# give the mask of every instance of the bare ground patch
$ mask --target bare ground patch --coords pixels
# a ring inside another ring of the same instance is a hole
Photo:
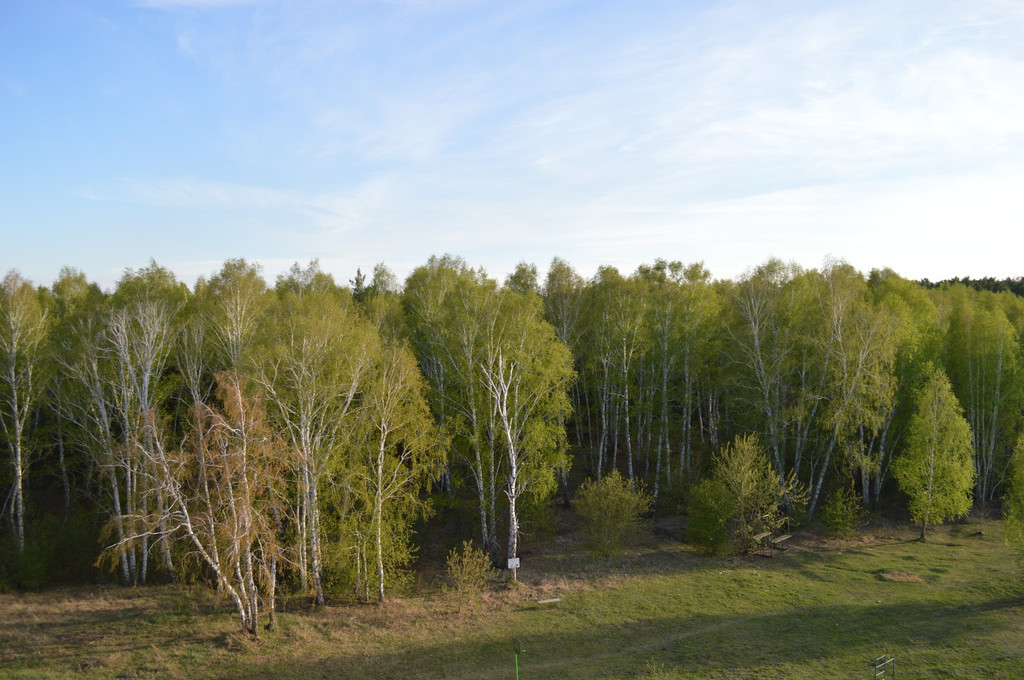
[[[923,580],[919,574],[903,570],[884,571],[879,575],[885,580],[900,582],[922,582]]]

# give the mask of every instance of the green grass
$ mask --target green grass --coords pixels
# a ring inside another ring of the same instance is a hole
[[[514,677],[511,637],[521,638],[520,678],[870,678],[869,660],[886,653],[894,656],[900,678],[1015,678],[1024,673],[1024,579],[1002,541],[998,522],[974,520],[935,531],[925,543],[913,540],[914,528],[877,530],[851,541],[833,543],[798,534],[790,551],[774,558],[717,559],[700,556],[676,541],[650,539],[645,545],[606,561],[593,561],[566,535],[523,557],[522,586],[493,593],[476,608],[460,608],[440,594],[391,600],[387,606],[329,606],[314,610],[297,598],[286,603],[279,630],[254,643],[237,633],[230,606],[205,590],[174,587],[82,589],[0,596],[0,678],[509,678]],[[536,600],[559,596],[556,604],[539,605]]]

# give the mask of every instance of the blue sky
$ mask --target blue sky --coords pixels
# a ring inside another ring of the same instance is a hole
[[[500,279],[523,259],[544,271],[554,255],[566,259],[587,277],[605,263],[628,273],[655,258],[703,261],[717,278],[734,278],[773,255],[816,268],[831,254],[865,271],[885,265],[910,278],[1024,276],[1024,3],[1013,0],[598,2],[447,0],[355,0],[344,2],[253,0],[3,0],[0,4],[0,270],[14,269],[45,286],[68,264],[109,288],[124,269],[157,260],[190,284],[235,256],[260,262],[269,281],[294,262],[315,258],[342,283],[382,260],[402,278],[433,254],[455,253]]]

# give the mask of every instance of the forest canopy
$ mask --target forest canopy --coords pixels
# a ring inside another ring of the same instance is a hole
[[[126,584],[165,580],[214,581],[235,599],[242,625],[250,631],[280,581],[321,601],[329,591],[382,601],[416,556],[416,524],[456,502],[472,509],[472,535],[497,567],[515,556],[559,495],[567,501],[584,478],[599,482],[614,471],[630,484],[641,479],[656,503],[709,479],[728,442],[754,435],[775,479],[805,490],[798,498],[783,493],[779,506],[792,517],[813,518],[829,495],[853,488],[864,508],[907,507],[892,478],[911,442],[917,396],[940,369],[968,427],[972,504],[994,504],[1004,494],[1024,419],[1024,304],[1019,281],[913,282],[888,269],[863,273],[835,259],[814,270],[771,259],[734,280],[716,280],[702,264],[658,260],[627,274],[606,265],[588,279],[557,257],[541,280],[536,266],[523,263],[501,284],[456,256],[433,257],[401,282],[384,264],[342,286],[315,262],[294,266],[269,286],[258,265],[234,259],[190,288],[157,263],[126,271],[112,291],[104,291],[81,272],[67,268],[47,287],[10,271],[0,287],[0,480],[4,499],[0,546],[0,588],[112,577]]]

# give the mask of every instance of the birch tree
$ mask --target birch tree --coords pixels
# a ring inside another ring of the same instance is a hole
[[[150,477],[144,468],[150,458],[139,453],[146,450],[151,454],[166,432],[150,429],[169,394],[166,370],[177,333],[177,314],[188,293],[167,270],[153,263],[148,268],[126,271],[112,297],[103,296],[97,289],[75,281],[75,272],[65,272],[55,289],[67,292],[65,310],[60,320],[60,335],[55,342],[55,360],[62,379],[61,395],[56,404],[63,418],[72,425],[76,442],[95,459],[100,480],[101,504],[114,519],[111,530],[117,533],[121,578],[124,583],[145,583],[149,571],[150,535],[133,536],[131,527],[117,518],[160,509],[141,507],[139,503],[160,502],[161,496],[148,494],[145,485]],[[168,542],[160,537],[157,548],[167,575],[174,575]]]
[[[550,265],[542,292],[545,315],[554,328],[558,338],[568,349],[573,360],[573,368],[579,373],[582,369],[582,346],[585,281],[567,262],[556,257]],[[573,430],[577,447],[583,448],[583,434],[592,430],[588,409],[584,405],[581,380],[574,380],[570,392]],[[560,474],[564,500],[568,505],[568,469],[561,469]],[[588,435],[588,444],[593,448],[593,437]]]
[[[145,468],[155,459],[157,447],[166,448],[168,431],[155,427],[168,392],[166,371],[178,334],[178,314],[184,304],[188,291],[170,272],[153,262],[147,268],[126,271],[111,299],[112,304],[105,328],[105,340],[113,361],[113,386],[111,393],[121,440],[114,445],[114,456],[108,461],[120,473],[123,485],[126,514],[133,515],[142,512],[161,514],[164,497],[159,493],[150,495],[144,485],[153,477]],[[136,548],[139,556],[135,580],[143,583],[147,580],[150,534],[143,534]],[[170,579],[175,576],[170,548],[165,533],[157,533],[158,549],[163,568]]]
[[[397,341],[407,338],[409,333],[402,307],[402,285],[394,273],[381,262],[374,266],[371,284],[366,288],[362,306],[367,316],[377,328],[382,338],[391,341]]]
[[[669,434],[672,423],[670,419],[670,378],[675,378],[682,349],[678,336],[683,312],[679,283],[682,267],[680,262],[668,263],[659,259],[652,267],[642,266],[638,269],[636,276],[647,282],[650,296],[650,303],[647,309],[648,318],[645,326],[649,333],[649,347],[648,360],[650,365],[652,398],[647,409],[651,422],[656,409],[658,413],[654,478],[652,491],[653,499],[657,501],[659,494],[663,459],[671,471]]]
[[[538,270],[536,265],[520,261],[512,272],[506,278],[503,287],[520,294],[531,294],[540,295],[541,289],[538,277]]]
[[[403,566],[412,555],[407,536],[411,522],[429,508],[420,495],[443,469],[444,453],[441,440],[424,397],[425,387],[411,352],[403,346],[394,345],[382,350],[376,362],[374,373],[361,400],[359,417],[362,422],[361,433],[353,442],[351,457],[364,515],[370,528],[369,539],[376,567],[374,579],[364,578],[366,592],[374,581],[378,601],[385,601],[385,577],[393,568]]]
[[[566,465],[564,439],[564,419],[569,410],[568,389],[573,378],[572,361],[567,348],[558,340],[552,327],[543,318],[540,297],[503,290],[500,294],[498,313],[488,320],[481,370],[483,385],[495,418],[496,430],[495,445],[501,447],[505,464],[503,491],[509,503],[507,557],[512,558],[518,555],[519,529],[518,501],[527,490],[540,494],[553,486],[555,469]]]
[[[656,402],[651,405],[657,412],[656,458],[653,494],[657,500],[663,459],[666,467],[666,478],[672,479],[670,432],[677,425],[679,432],[679,471],[692,468],[692,426],[697,408],[697,385],[706,369],[713,323],[718,320],[718,298],[710,283],[710,273],[699,263],[684,267],[683,263],[658,260],[651,266],[641,266],[636,275],[648,282],[650,294],[647,325],[650,336],[648,343],[654,395]]]
[[[354,425],[352,416],[356,400],[371,374],[378,345],[375,328],[358,314],[350,300],[330,293],[295,290],[289,284],[281,287],[281,296],[267,321],[273,330],[268,336],[259,358],[257,380],[269,400],[271,413],[286,436],[297,493],[293,515],[299,540],[298,561],[303,590],[311,587],[317,604],[325,603],[323,579],[324,559],[323,510],[322,493],[339,489],[344,493],[346,481],[342,477],[341,450]]]
[[[82,444],[83,437],[76,423],[68,418],[68,405],[77,401],[83,397],[74,380],[62,366],[62,352],[74,332],[74,325],[91,312],[104,296],[97,285],[89,283],[83,273],[64,267],[51,288],[50,305],[52,317],[49,347],[50,379],[48,383],[48,404],[56,421],[54,442],[64,495],[63,523],[69,520],[73,496],[84,499],[91,490],[89,483],[96,468],[92,450]]]
[[[27,437],[30,426],[30,417],[37,407],[46,383],[43,369],[48,339],[48,319],[33,285],[12,269],[0,283],[0,424],[10,455],[10,463],[13,480],[9,503],[9,514],[19,556],[25,552],[25,518],[26,510],[24,485],[31,454]]]
[[[634,478],[631,410],[637,390],[635,386],[640,359],[646,348],[647,333],[644,325],[647,307],[646,285],[636,279],[626,280],[614,267],[601,267],[588,286],[586,352],[584,364],[587,385],[593,393],[598,416],[599,435],[591,467],[599,481],[609,458],[611,467],[617,467],[619,441],[625,442],[627,450],[627,478]]]
[[[770,260],[744,277],[733,290],[731,305],[733,320],[727,327],[731,340],[731,359],[735,374],[734,398],[749,409],[761,432],[761,439],[767,447],[778,479],[785,479],[790,469],[799,470],[805,443],[819,403],[812,395],[820,383],[820,370],[800,329],[798,319],[807,324],[813,323],[804,306],[795,280],[802,272],[777,260]],[[786,447],[791,427],[796,434],[792,457]]]
[[[893,473],[900,487],[909,496],[911,517],[921,526],[920,538],[925,539],[927,525],[963,516],[970,510],[975,475],[972,460],[972,433],[947,377],[941,369],[935,369],[918,395],[916,409],[908,434],[904,453],[893,463]]]
[[[412,343],[422,372],[429,386],[428,398],[442,431],[450,438],[453,457],[466,468],[475,487],[482,545],[494,562],[498,562],[497,501],[500,462],[495,453],[494,411],[488,405],[482,381],[483,343],[489,319],[495,318],[498,296],[496,284],[481,271],[473,271],[460,259],[446,256],[441,258],[432,257],[426,265],[415,270],[406,282],[403,303],[409,317]]]
[[[819,295],[823,325],[819,341],[825,379],[821,393],[823,401],[822,422],[827,441],[814,483],[808,512],[813,514],[829,465],[831,455],[837,450],[845,453],[849,465],[860,473],[863,485],[867,487],[875,470],[869,442],[877,437],[893,404],[896,387],[894,367],[898,335],[897,318],[884,306],[873,306],[868,295],[866,280],[845,262],[827,262],[820,275],[821,289]]]
[[[895,453],[900,449],[913,410],[915,397],[926,380],[931,366],[940,359],[941,340],[938,311],[924,289],[917,284],[902,278],[890,270],[874,270],[869,279],[869,285],[877,305],[886,308],[893,318],[896,328],[896,351],[892,370],[896,381],[894,397],[878,431],[864,451],[869,458],[871,479],[862,479],[862,505],[866,508],[879,502],[883,488],[890,475],[890,469]]]
[[[268,610],[273,621],[276,584],[276,562],[281,548],[278,542],[278,521],[284,500],[282,443],[268,427],[260,397],[247,394],[247,382],[234,373],[220,373],[216,378],[219,408],[200,403],[194,421],[199,435],[186,438],[184,448],[166,448],[164,436],[155,436],[151,447],[135,443],[144,462],[139,474],[147,479],[137,510],[115,519],[133,527],[132,536],[151,537],[156,540],[174,540],[210,570],[219,586],[234,602],[242,631],[257,637],[261,610]],[[148,430],[157,432],[166,426],[157,415],[149,411],[145,416]],[[107,552],[116,553],[129,547],[130,537],[111,546]]]
[[[137,546],[127,542],[129,529],[119,518],[125,514],[128,490],[122,468],[118,463],[120,426],[118,403],[115,397],[117,381],[116,361],[108,340],[107,328],[110,317],[109,299],[95,287],[88,288],[75,281],[77,274],[69,270],[64,272],[53,289],[60,292],[58,326],[54,339],[54,359],[57,373],[60,377],[60,389],[54,404],[61,416],[71,427],[71,436],[77,449],[84,451],[95,471],[94,492],[97,504],[101,510],[114,519],[109,529],[115,532],[117,542],[127,548],[118,552],[121,582],[129,586],[140,574]]]
[[[680,285],[681,299],[679,303],[681,310],[675,329],[675,340],[680,352],[679,358],[681,377],[679,404],[681,412],[679,466],[680,471],[692,471],[694,464],[692,453],[693,441],[693,422],[700,409],[698,389],[702,388],[712,398],[711,366],[713,362],[716,328],[721,322],[721,298],[712,284],[710,272],[700,263],[694,263],[682,269]]]
[[[245,357],[250,353],[255,342],[255,337],[260,329],[259,324],[269,303],[267,288],[259,267],[248,263],[243,259],[227,260],[219,272],[203,285],[203,296],[205,321],[211,335],[209,341],[217,349],[222,365],[227,368],[240,368]]]
[[[975,477],[976,482],[975,497],[980,503],[994,500],[1020,419],[1019,412],[1014,414],[1012,400],[1017,390],[1020,349],[1018,334],[991,293],[972,295],[962,285],[948,291],[952,304],[947,335],[946,364],[949,368],[950,378],[962,404],[973,434]]]
[[[584,331],[584,307],[585,281],[566,261],[556,257],[552,261],[547,273],[543,290],[543,296],[546,319],[552,324],[559,339],[569,350],[574,360],[574,366],[578,371],[580,367],[581,344]],[[577,380],[573,387],[572,394],[577,444],[582,445],[581,434],[589,426]]]

